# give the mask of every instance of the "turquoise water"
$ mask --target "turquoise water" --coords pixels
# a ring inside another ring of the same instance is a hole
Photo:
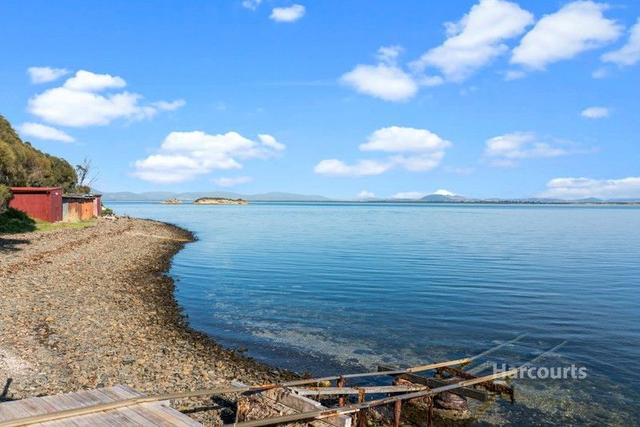
[[[624,425],[638,424],[640,393],[640,209],[635,207],[531,206],[311,203],[254,203],[247,206],[166,205],[146,203],[106,203],[119,213],[171,222],[193,231],[199,239],[175,256],[171,273],[177,282],[177,297],[194,328],[207,332],[224,345],[248,350],[248,354],[267,363],[314,374],[370,368],[380,363],[408,365],[475,354],[525,332],[527,337],[495,354],[491,360],[519,364],[565,340],[564,347],[537,362],[545,366],[584,366],[589,372],[585,380],[523,380],[516,383],[519,405],[495,404],[482,418],[487,424]]]

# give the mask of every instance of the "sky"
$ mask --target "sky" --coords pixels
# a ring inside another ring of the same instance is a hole
[[[0,5],[3,57],[0,72],[1,112],[23,137],[39,149],[77,163],[91,158],[96,178],[93,186],[102,191],[231,191],[247,194],[281,191],[348,199],[380,197],[413,198],[432,193],[481,197],[640,198],[640,2],[462,0],[450,2],[359,0],[266,0],[110,2],[5,0]]]

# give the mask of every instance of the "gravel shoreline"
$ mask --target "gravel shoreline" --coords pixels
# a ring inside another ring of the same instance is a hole
[[[192,390],[217,386],[235,380],[250,384],[267,383],[293,377],[291,373],[264,365],[222,347],[207,336],[189,328],[174,297],[174,283],[166,274],[172,258],[193,236],[183,229],[160,222],[128,218],[102,219],[93,227],[1,236],[0,244],[0,395],[10,379],[6,393],[1,399],[13,399],[124,384],[147,393]],[[226,412],[211,400],[175,402],[176,407],[207,425],[219,425]]]

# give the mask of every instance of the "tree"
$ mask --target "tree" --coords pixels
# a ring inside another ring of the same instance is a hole
[[[75,166],[76,173],[77,177],[77,182],[76,191],[80,193],[90,193],[92,184],[98,176],[96,175],[91,176],[92,167],[92,163],[90,159],[86,158],[81,163]]]

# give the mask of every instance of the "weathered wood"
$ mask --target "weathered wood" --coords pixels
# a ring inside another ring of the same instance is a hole
[[[235,427],[256,427],[281,424],[291,422],[318,419],[356,413],[362,410],[378,406],[389,404],[399,400],[406,400],[424,397],[430,397],[440,393],[489,381],[510,376],[517,374],[517,368],[507,371],[473,379],[465,380],[433,389],[409,393],[366,402],[353,404],[340,408],[305,412],[305,413],[284,416],[236,424]]]
[[[403,401],[399,400],[394,403],[394,422],[393,426],[396,427],[400,427],[401,417],[402,406],[402,402]]]
[[[288,389],[271,389],[252,395],[252,398],[261,398],[267,404],[280,404],[298,413],[307,411],[320,410],[326,410],[327,408],[318,402],[301,395],[293,393]],[[347,416],[338,416],[316,421],[321,424],[336,427],[351,427],[351,418]],[[240,387],[245,386],[243,383],[235,381],[231,384]]]
[[[110,411],[116,409],[144,403],[204,396],[210,396],[222,394],[254,392],[280,388],[318,383],[335,380],[342,378],[358,378],[420,372],[450,366],[464,365],[471,362],[470,357],[448,361],[421,365],[399,370],[386,372],[369,372],[300,380],[276,384],[270,384],[240,388],[236,387],[225,387],[187,392],[170,393],[156,396],[145,396],[126,399],[118,401],[106,402],[84,407],[72,407],[53,413],[37,415],[27,415],[23,418],[0,422],[0,427],[13,427],[80,416],[103,411]]]
[[[52,427],[92,427],[98,425],[119,425],[151,427],[155,426],[178,427],[195,427],[201,424],[181,413],[167,406],[164,402],[158,401],[144,402],[123,407],[107,408],[114,403],[146,398],[143,394],[124,386],[117,386],[98,390],[87,390],[60,395],[30,398],[17,401],[7,402],[0,404],[0,427],[34,425]],[[94,411],[96,407],[106,408],[102,411]],[[65,417],[59,417],[62,412]]]
[[[423,390],[427,387],[421,386],[416,386],[401,385],[397,386],[388,386],[354,387],[324,387],[302,388],[289,388],[297,394],[304,396],[344,395],[359,395],[362,391],[366,394],[400,393]]]
[[[345,387],[346,383],[346,380],[342,377],[340,377],[336,382],[336,386],[339,387]],[[342,395],[338,397],[338,406],[341,407],[345,405],[346,399],[344,395]]]
[[[413,374],[400,374],[395,377],[414,383],[422,385],[432,388],[441,387],[450,383],[444,380],[433,378],[420,376]],[[457,394],[461,396],[471,398],[483,402],[489,400],[489,396],[486,391],[463,387],[454,391],[454,394]],[[386,366],[379,366],[378,369],[382,372],[394,370],[394,369]]]

